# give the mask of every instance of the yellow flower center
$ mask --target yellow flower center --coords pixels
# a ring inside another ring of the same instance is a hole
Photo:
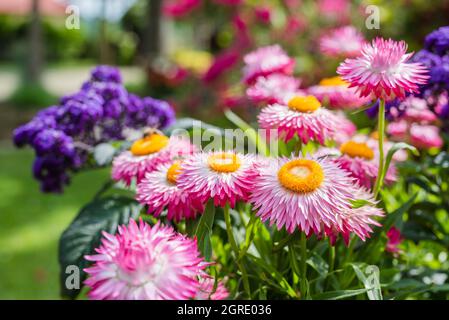
[[[359,157],[364,158],[370,160],[374,158],[374,152],[366,143],[362,142],[361,143],[353,141],[350,141],[343,143],[340,148],[340,150],[342,153],[347,155],[353,158],[355,157]]]
[[[147,136],[134,142],[130,150],[133,155],[138,156],[148,155],[157,152],[163,148],[167,145],[169,140],[166,136],[159,134],[151,134]]]
[[[322,79],[319,83],[319,85],[324,86],[348,86],[349,84],[340,77],[338,76],[334,76],[336,77],[326,78]]]
[[[176,161],[168,168],[167,172],[166,177],[169,182],[173,184],[176,184],[178,175],[181,173],[181,163],[180,161]]]
[[[212,154],[208,158],[208,164],[211,169],[217,172],[221,172],[226,173],[235,172],[239,168],[241,164],[240,160],[236,154],[232,153],[221,152],[221,153]]]
[[[312,96],[296,96],[289,100],[288,105],[288,107],[292,110],[304,113],[310,113],[314,112],[321,107],[321,104],[316,97]]]
[[[324,179],[324,173],[320,165],[316,162],[312,160],[304,159],[291,160],[293,161],[288,162],[281,167],[278,173],[278,178],[281,184],[286,188],[297,193],[308,193],[313,191],[317,189],[322,183]]]

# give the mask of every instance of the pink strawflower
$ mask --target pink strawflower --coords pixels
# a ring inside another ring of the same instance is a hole
[[[339,77],[330,78],[324,79],[318,84],[320,85],[313,86],[307,89],[308,93],[315,96],[318,99],[325,105],[333,109],[355,109],[361,107],[365,105],[372,100],[370,97],[360,97],[355,88],[350,88],[348,83],[344,81]]]
[[[192,219],[196,217],[197,213],[203,212],[204,207],[201,201],[192,197],[189,193],[178,187],[177,182],[177,178],[180,172],[180,160],[173,163],[162,164],[154,171],[145,174],[145,178],[137,185],[136,198],[140,203],[148,206],[148,213],[153,215],[158,218],[163,210],[167,208],[167,219],[178,222],[183,219]]]
[[[416,147],[424,149],[435,148],[441,148],[443,144],[443,140],[440,135],[440,130],[437,126],[429,125],[411,124],[410,129],[410,143]]]
[[[352,139],[345,142],[340,146],[340,156],[333,159],[342,169],[348,171],[353,178],[355,178],[357,183],[362,187],[369,189],[373,186],[378,174],[378,169],[379,155],[378,144],[374,143],[376,139],[370,139],[365,136],[360,135],[352,137]],[[386,183],[391,183],[396,181],[396,171],[394,166],[392,165],[387,172],[385,178]]]
[[[319,43],[320,51],[325,55],[332,57],[342,57],[353,58],[361,55],[361,51],[363,46],[366,42],[364,36],[355,27],[351,26],[346,26],[331,30],[329,33],[322,36]]]
[[[132,146],[130,150],[123,152],[114,159],[112,165],[112,178],[117,181],[122,181],[129,186],[134,178],[138,184],[144,177],[145,173],[154,171],[159,165],[169,163],[174,159],[181,158],[194,152],[195,148],[188,140],[178,137],[167,138],[158,134],[153,134],[154,138],[146,137],[137,141],[133,144],[135,151]],[[154,140],[148,141],[150,139]]]
[[[228,298],[229,294],[228,290],[227,290],[222,281],[218,281],[218,282],[216,287],[214,291],[215,280],[212,278],[205,277],[200,279],[200,287],[196,296],[194,300],[224,300]]]
[[[174,231],[171,227],[167,227],[158,223],[152,227],[141,220],[138,225],[134,220],[130,219],[128,226],[123,225],[118,227],[118,232],[115,236],[104,232],[100,247],[96,249],[97,254],[84,257],[95,264],[84,270],[89,276],[85,283],[90,289],[89,298],[99,300],[184,300],[194,298],[197,294],[200,286],[199,277],[203,275],[206,264],[200,256],[197,246],[196,240],[192,240]]]
[[[362,51],[362,55],[353,59],[347,59],[337,68],[337,73],[341,75],[344,80],[350,83],[350,87],[356,87],[358,93],[363,97],[368,96],[372,94],[379,98],[390,100],[396,97],[400,98],[404,98],[406,93],[415,93],[419,92],[419,85],[425,83],[428,78],[426,67],[420,63],[410,63],[408,61],[414,53],[406,53],[407,49],[407,44],[403,41],[397,42],[390,39],[377,38],[370,44],[364,44]]]
[[[265,129],[277,129],[279,135],[283,140],[288,141],[296,135],[300,138],[303,143],[310,141],[316,141],[323,145],[326,139],[333,138],[337,124],[337,119],[335,115],[329,111],[321,107],[320,103],[314,96],[296,96],[288,101],[288,103],[276,103],[263,108],[258,116],[258,120],[260,128]]]
[[[232,208],[238,200],[247,200],[252,184],[252,179],[256,173],[254,169],[254,158],[250,155],[245,155],[231,151],[217,151],[211,152],[197,153],[186,159],[181,166],[181,172],[178,178],[178,186],[190,193],[192,197],[200,199],[205,203],[209,199],[214,199],[214,205],[224,207],[227,202]]]
[[[265,77],[258,77],[255,83],[246,90],[247,95],[254,103],[261,104],[270,104],[284,102],[293,96],[301,94],[299,88],[301,81],[291,76],[280,74],[272,74]]]
[[[271,225],[276,224],[278,229],[285,227],[289,233],[293,233],[297,228],[309,235],[313,233],[320,235],[326,228],[337,227],[339,221],[338,216],[343,214],[347,210],[351,208],[351,200],[355,200],[353,192],[353,180],[346,171],[342,170],[336,164],[325,157],[321,158],[305,157],[307,158],[286,158],[272,159],[257,166],[259,175],[252,182],[252,193],[250,199],[256,213],[264,222],[268,220]]]
[[[383,209],[376,207],[377,202],[372,194],[363,188],[353,188],[354,197],[358,200],[366,201],[370,203],[363,205],[356,205],[357,203],[353,204],[353,207],[345,210],[336,216],[338,222],[331,228],[325,228],[325,232],[330,238],[332,243],[335,243],[338,235],[341,234],[346,244],[349,243],[351,233],[356,234],[363,242],[369,237],[372,232],[371,226],[381,226],[381,224],[375,220],[375,217],[384,217]]]
[[[179,18],[184,16],[190,13],[194,10],[201,4],[201,0],[164,0],[162,10],[163,14],[169,17],[175,18]]]
[[[397,254],[401,251],[400,250],[398,246],[403,242],[403,238],[401,234],[400,230],[393,226],[388,230],[387,235],[386,233],[388,239],[385,250],[390,253]]]
[[[244,61],[245,65],[243,69],[243,79],[246,84],[252,84],[259,76],[267,76],[274,73],[279,73],[289,75],[293,73],[295,62],[295,60],[287,55],[285,51],[278,45],[271,45],[273,46],[262,47],[244,56]]]

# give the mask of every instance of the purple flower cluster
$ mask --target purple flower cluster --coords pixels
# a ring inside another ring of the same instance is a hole
[[[430,33],[425,39],[425,45],[424,49],[418,52],[413,58],[414,61],[422,63],[428,67],[430,78],[426,84],[421,87],[421,96],[425,98],[432,96],[436,96],[444,92],[449,90],[449,25],[438,29]]]
[[[94,146],[100,143],[124,139],[125,129],[142,129],[148,127],[163,129],[173,123],[175,118],[175,112],[167,102],[148,97],[142,99],[135,95],[128,93],[122,83],[120,72],[115,68],[108,66],[98,66],[92,70],[90,79],[82,85],[81,90],[75,94],[63,97],[58,106],[52,106],[38,112],[31,121],[15,129],[14,134],[14,143],[19,147],[29,145],[34,148],[36,155],[33,167],[33,172],[36,179],[40,181],[42,192],[62,192],[64,186],[70,182],[70,172],[76,171],[86,165],[89,160]]]

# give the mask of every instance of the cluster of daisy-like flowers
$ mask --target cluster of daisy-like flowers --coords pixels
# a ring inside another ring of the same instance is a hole
[[[17,128],[14,132],[14,143],[18,146],[30,145],[35,149],[36,157],[33,167],[34,176],[41,184],[42,192],[61,192],[63,188],[69,181],[71,171],[78,170],[88,163],[90,155],[94,146],[103,142],[123,139],[127,129],[139,129],[147,127],[163,128],[174,122],[174,110],[164,101],[148,98],[142,99],[127,92],[122,83],[121,76],[117,68],[106,66],[99,66],[92,70],[90,79],[83,84],[79,92],[62,98],[59,105],[49,107],[37,113],[31,121]]]
[[[112,175],[114,179],[130,184],[136,182],[136,199],[146,207],[149,214],[178,222],[184,219],[193,219],[202,213],[207,202],[223,208],[229,235],[229,207],[235,207],[238,202],[251,203],[256,216],[280,229],[284,228],[290,233],[299,231],[308,236],[328,237],[334,244],[340,234],[347,244],[352,233],[365,240],[384,213],[378,206],[373,186],[376,179],[382,172],[378,161],[392,145],[383,141],[383,135],[375,132],[370,136],[357,135],[355,127],[341,113],[325,109],[315,96],[290,91],[296,84],[291,83],[274,94],[267,93],[260,101],[267,101],[268,105],[260,110],[258,121],[261,128],[276,132],[280,140],[287,144],[293,140],[298,148],[288,157],[271,157],[241,153],[234,150],[200,152],[187,139],[176,137],[169,138],[157,131],[150,132],[113,160]],[[132,220],[129,227],[120,227],[117,235],[104,234],[102,244],[95,255],[86,257],[95,264],[86,270],[90,276],[85,283],[91,288],[90,297],[100,299],[151,299],[226,298],[227,292],[222,284],[215,285],[204,270],[206,264],[200,256],[194,241],[159,223],[152,227],[142,222],[138,225]],[[377,38],[373,43],[364,45],[362,55],[352,60],[346,60],[339,69],[346,88],[355,88],[354,94],[384,99],[403,98],[406,92],[416,92],[418,84],[425,82],[425,69],[420,63],[407,63],[411,55],[405,53],[406,44]],[[250,85],[264,85],[271,90],[269,83],[280,83],[292,74],[293,61],[278,45],[260,49],[246,56],[243,81]],[[393,167],[385,172],[385,180],[390,183],[396,179]],[[312,146],[315,152],[303,154],[303,146]],[[331,83],[341,85],[342,79],[333,79]],[[330,140],[336,147],[326,147]],[[400,161],[397,154],[393,161]]]

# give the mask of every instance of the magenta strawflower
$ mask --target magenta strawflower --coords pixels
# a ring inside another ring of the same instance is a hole
[[[351,58],[361,55],[361,51],[363,46],[366,42],[363,35],[356,28],[352,26],[344,26],[332,30],[328,33],[324,35],[320,38],[320,51],[324,54],[331,57],[342,57],[340,56]]]
[[[335,77],[331,78],[326,78],[320,81],[320,83],[307,89],[308,93],[316,97],[322,103],[332,109],[353,109],[361,107],[365,105],[371,101],[371,97],[360,97],[355,88],[349,88],[349,83],[345,82],[339,77]]]
[[[244,82],[251,85],[259,76],[267,76],[274,73],[278,73],[287,75],[291,75],[293,72],[295,60],[287,55],[285,51],[278,45],[271,45],[273,46],[262,47],[244,56],[245,65],[243,69],[244,76],[243,77]]]
[[[414,63],[408,62],[414,53],[406,53],[407,49],[407,44],[403,41],[396,42],[390,39],[377,38],[370,44],[364,44],[362,51],[362,55],[353,59],[347,59],[338,67],[337,72],[346,81],[350,83],[350,87],[356,87],[358,92],[363,98],[372,94],[378,98],[390,100],[396,97],[400,98],[404,98],[406,93],[415,93],[419,92],[419,85],[425,83],[428,78],[426,67],[420,63]]]
[[[182,189],[177,186],[177,178],[180,172],[181,161],[175,161],[174,163],[162,164],[154,171],[146,173],[145,178],[137,185],[136,198],[140,203],[147,205],[149,214],[152,214],[156,217],[160,216],[163,210],[167,208],[167,219],[178,222],[183,219],[192,219],[196,217],[197,213],[203,212],[204,207],[201,201],[193,197]]]
[[[200,287],[196,296],[194,300],[224,300],[228,298],[229,294],[228,290],[227,290],[222,281],[218,281],[218,282],[214,291],[215,280],[213,278],[205,277],[200,279]]]
[[[113,160],[112,169],[112,178],[117,181],[123,181],[126,185],[130,185],[134,178],[138,184],[144,177],[145,173],[154,171],[159,165],[168,163],[177,158],[181,158],[194,152],[195,148],[188,140],[178,137],[169,138],[159,134],[152,134],[134,142],[130,150],[123,152]]]
[[[388,239],[387,242],[385,249],[386,251],[395,254],[393,255],[398,255],[400,252],[399,245],[403,242],[403,238],[401,233],[399,229],[393,226],[388,230],[387,235],[386,233]]]
[[[286,102],[287,100],[297,95],[301,95],[299,88],[301,81],[291,76],[280,74],[272,74],[265,77],[258,77],[255,83],[246,90],[246,94],[254,103],[261,104],[269,104]]]
[[[296,135],[300,138],[303,143],[310,141],[316,141],[323,145],[326,139],[332,139],[335,133],[335,129],[337,125],[337,119],[335,115],[329,111],[321,107],[321,103],[313,96],[295,96],[286,103],[278,104],[280,103],[270,105],[262,109],[258,117],[259,126],[263,129],[277,129],[279,135],[283,140],[288,141]]]
[[[256,213],[264,222],[268,220],[271,225],[276,224],[278,229],[285,227],[288,232],[293,233],[297,228],[309,235],[313,233],[320,235],[326,228],[334,228],[339,222],[339,216],[351,208],[351,200],[355,200],[353,192],[353,179],[349,177],[349,173],[339,168],[336,164],[325,157],[321,158],[308,157],[304,158],[287,158],[273,159],[258,166],[258,176],[252,181],[252,193],[249,200],[254,206]]]
[[[167,227],[158,223],[152,227],[141,220],[138,225],[132,218],[127,226],[119,226],[117,235],[112,235],[104,232],[100,247],[96,249],[97,254],[84,257],[89,261],[93,261],[94,265],[84,270],[89,276],[85,283],[90,289],[89,298],[97,300],[184,300],[194,298],[197,294],[200,286],[199,279],[205,272],[203,271],[206,265],[199,253],[196,241],[188,238],[174,231],[171,227]]]
[[[178,177],[178,186],[190,193],[192,197],[201,199],[204,203],[209,199],[213,199],[215,205],[224,207],[228,202],[232,208],[238,200],[247,200],[252,184],[252,180],[256,173],[254,169],[254,157],[250,155],[245,155],[231,151],[217,151],[215,152],[197,153],[187,158],[181,165],[181,172]]]

